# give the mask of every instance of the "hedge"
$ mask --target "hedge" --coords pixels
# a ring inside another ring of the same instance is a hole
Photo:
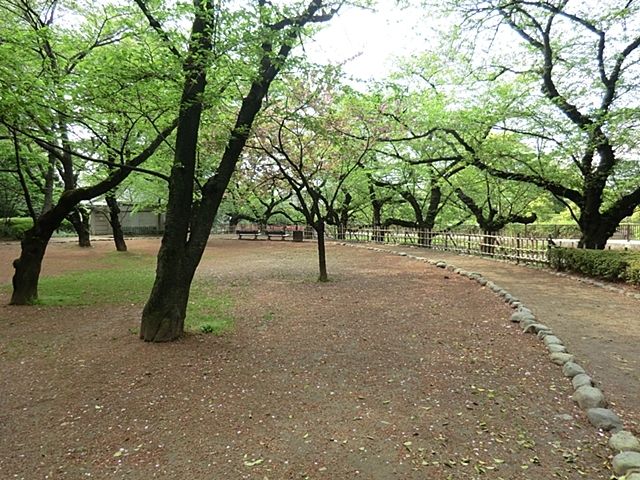
[[[5,239],[20,240],[24,237],[24,233],[33,226],[33,220],[28,217],[11,217],[4,220],[0,219],[0,238]],[[69,221],[65,219],[56,231],[59,233],[74,233],[73,225]]]
[[[0,238],[19,240],[23,238],[25,232],[33,226],[33,220],[30,218],[15,217],[6,219],[4,221],[0,221]]]
[[[640,252],[621,250],[593,250],[557,247],[550,249],[549,254],[550,265],[560,271],[568,271],[611,281],[622,281],[640,285]]]

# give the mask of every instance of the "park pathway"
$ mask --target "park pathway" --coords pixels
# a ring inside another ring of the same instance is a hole
[[[417,256],[434,260],[442,260],[465,270],[477,272],[508,291],[534,312],[540,322],[550,326],[580,363],[593,378],[597,386],[602,389],[616,412],[623,418],[626,427],[640,432],[640,301],[606,289],[555,275],[549,271],[477,257],[403,246],[376,246],[395,251],[403,251]]]

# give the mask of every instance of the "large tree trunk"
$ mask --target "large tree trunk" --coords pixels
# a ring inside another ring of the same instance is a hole
[[[373,224],[373,241],[375,242],[384,243],[384,233],[382,223],[382,209],[383,205],[381,201],[376,200],[372,200]]]
[[[489,230],[484,230],[482,243],[481,248],[481,252],[489,255],[493,256],[495,252],[496,236],[497,232]]]
[[[155,280],[152,292],[143,310],[140,334],[140,339],[157,342],[170,341],[180,337],[183,333],[190,288],[193,276],[184,263],[184,250],[168,247],[163,238],[163,243],[159,253]]]
[[[15,271],[13,278],[13,293],[10,302],[13,305],[27,305],[32,304],[38,299],[38,283],[42,262],[48,241],[36,236],[30,236],[24,238],[21,243],[22,250],[20,258],[14,260],[13,264]]]
[[[67,217],[72,224],[78,236],[78,245],[83,248],[87,247],[91,247],[89,217],[85,209],[78,205]]]
[[[109,221],[112,231],[115,245],[117,252],[126,252],[127,248],[119,215],[120,213],[120,209],[114,194],[110,193],[104,197],[109,208]]]
[[[184,63],[185,83],[181,99],[174,160],[170,178],[165,229],[159,254],[154,286],[143,311],[140,336],[143,340],[156,342],[173,340],[182,335],[191,281],[205,248],[215,216],[247,140],[253,123],[271,84],[291,50],[294,40],[299,33],[297,27],[287,32],[287,39],[275,53],[272,42],[266,41],[261,45],[262,53],[258,78],[253,81],[249,91],[243,100],[232,131],[215,174],[207,180],[202,189],[202,196],[199,205],[195,205],[193,197],[197,143],[206,81],[207,61],[211,48],[211,33],[214,29],[214,8],[212,0],[196,3],[198,10],[192,26],[188,55]],[[303,16],[294,22],[300,26],[306,24],[321,6],[322,2],[312,2]],[[290,24],[279,21],[280,29]]]
[[[26,305],[33,304],[38,298],[38,284],[41,267],[47,246],[52,234],[62,221],[62,218],[58,219],[49,214],[45,214],[36,220],[33,227],[26,232],[24,238],[21,242],[21,256],[12,263],[15,270],[12,281],[13,291],[10,304],[15,305]]]
[[[328,278],[326,260],[325,237],[325,226],[323,222],[318,222],[314,227],[316,231],[317,235],[318,256],[319,272],[319,276],[318,280],[321,282],[327,282]]]
[[[206,57],[211,48],[210,30],[213,20],[208,10],[211,6],[209,2],[202,2],[194,20],[191,33],[189,53],[184,65],[185,82],[180,103],[179,121],[177,130],[174,159],[170,177],[165,230],[158,256],[155,280],[150,296],[143,310],[139,337],[145,341],[162,342],[175,340],[182,335],[191,284],[197,263],[193,265],[187,258],[187,249],[195,246],[189,247],[189,233],[194,204],[193,195],[197,144],[202,111],[203,107],[202,100],[206,84]]]
[[[605,248],[608,240],[615,232],[619,222],[605,217],[599,214],[591,216],[583,214],[580,219],[579,224],[581,232],[581,237],[578,244],[578,248],[591,249],[597,249],[601,250]]]

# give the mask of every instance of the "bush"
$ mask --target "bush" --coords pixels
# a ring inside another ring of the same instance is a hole
[[[623,281],[635,284],[640,284],[640,252],[635,252],[620,250],[592,250],[568,248],[552,248],[549,253],[550,263],[552,267],[560,271],[569,271],[611,281]]]
[[[26,231],[33,226],[33,220],[30,218],[25,218],[15,217],[13,218],[9,218],[0,224],[0,238],[19,240],[23,238]]]
[[[28,217],[12,217],[0,222],[0,238],[15,240],[20,240],[24,238],[24,233],[33,226],[33,220]],[[56,232],[59,234],[71,234],[75,233],[73,225],[65,218]]]

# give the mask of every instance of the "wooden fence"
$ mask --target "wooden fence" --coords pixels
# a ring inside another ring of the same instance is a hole
[[[459,233],[447,231],[435,231],[415,229],[359,229],[339,232],[335,229],[332,233],[335,239],[348,241],[386,243],[412,245],[437,250],[441,250],[492,257],[498,259],[504,259],[518,263],[549,264],[548,253],[549,243],[548,239],[527,237],[466,233]]]

